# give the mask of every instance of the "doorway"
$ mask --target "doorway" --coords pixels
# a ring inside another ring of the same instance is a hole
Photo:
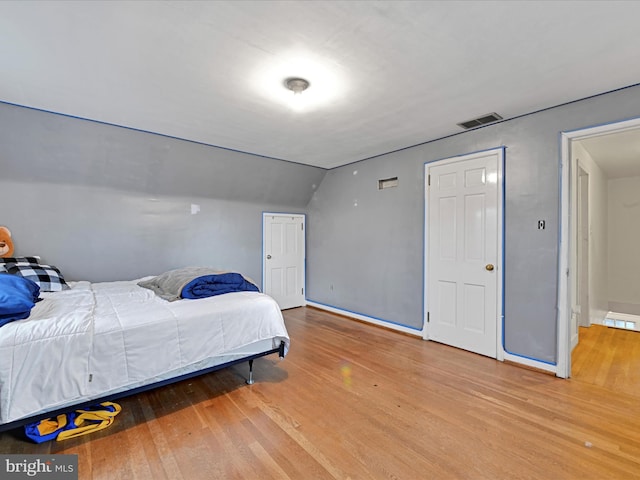
[[[616,305],[615,298],[622,290],[626,292],[624,296],[627,303],[633,295],[633,287],[640,293],[640,285],[621,279],[614,283],[616,264],[623,265],[634,261],[637,256],[621,253],[619,238],[611,228],[613,217],[620,223],[619,214],[615,212],[612,192],[617,192],[619,183],[634,178],[640,183],[640,162],[637,155],[640,143],[640,118],[621,122],[561,133],[562,148],[561,157],[561,217],[558,307],[558,353],[557,376],[565,378],[571,376],[571,352],[580,341],[578,333],[593,324],[603,325],[612,307]],[[640,230],[640,216],[631,209],[627,208],[623,229],[633,235]],[[636,294],[635,302],[640,305],[640,294]],[[626,190],[635,194],[633,187]],[[625,305],[633,307],[632,302]]]
[[[451,158],[425,164],[425,272],[425,317],[423,338],[502,360],[504,355],[501,347],[502,329],[502,269],[503,168],[504,150],[500,148]]]

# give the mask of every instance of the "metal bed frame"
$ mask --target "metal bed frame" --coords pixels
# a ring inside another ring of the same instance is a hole
[[[192,372],[168,379],[105,396],[41,413],[33,416],[27,417],[3,424],[0,424],[0,432],[11,430],[25,425],[72,411],[107,401],[111,401],[130,396],[164,386],[209,373],[241,363],[248,362],[249,366],[249,377],[245,382],[250,385],[254,383],[253,374],[253,364],[254,360],[271,354],[278,353],[280,360],[284,359],[285,353],[285,344],[282,340],[280,345],[276,348],[263,352],[236,359],[225,363]]]

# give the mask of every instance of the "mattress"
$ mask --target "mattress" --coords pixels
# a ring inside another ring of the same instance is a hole
[[[286,354],[289,347],[289,337],[278,305],[271,297],[257,292],[236,292],[203,299],[168,302],[156,296],[152,291],[137,286],[138,280],[100,283],[72,282],[68,291],[41,294],[43,300],[34,307],[29,318],[10,323],[0,328],[0,424],[92,399],[138,387],[277,347],[284,341]]]

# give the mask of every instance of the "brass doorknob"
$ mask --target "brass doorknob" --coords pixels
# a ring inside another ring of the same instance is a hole
[[[494,265],[492,264],[487,264],[486,267],[485,267],[487,271],[493,271],[494,269]]]

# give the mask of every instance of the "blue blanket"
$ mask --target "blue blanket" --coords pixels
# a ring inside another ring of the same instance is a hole
[[[0,273],[0,326],[15,320],[28,318],[33,307],[38,300],[40,288],[36,283],[30,280],[19,276],[6,273]]]
[[[194,299],[241,291],[259,291],[255,285],[239,273],[215,270],[209,267],[185,267],[165,272],[158,276],[137,282],[139,286],[153,291],[160,297],[169,301],[176,301],[182,298]]]
[[[259,291],[258,287],[244,278],[240,273],[220,273],[200,276],[187,283],[183,288],[181,294],[181,298],[194,299],[203,298],[218,295],[234,292],[245,291]]]

